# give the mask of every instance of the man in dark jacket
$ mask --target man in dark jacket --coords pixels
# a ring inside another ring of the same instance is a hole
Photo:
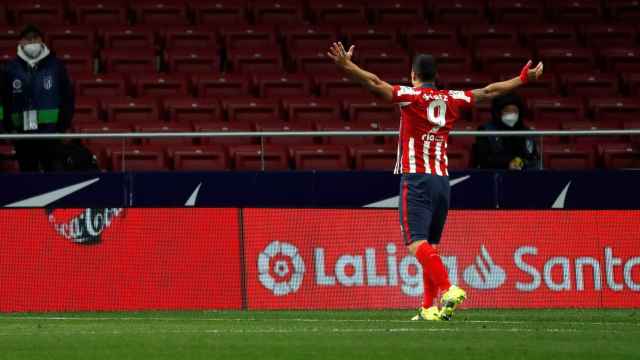
[[[474,153],[475,163],[478,168],[519,170],[526,169],[534,169],[538,167],[538,153],[535,140],[527,137],[477,137],[474,147]],[[491,109],[492,121],[481,126],[479,130],[499,131],[504,130],[530,130],[523,123],[525,108],[521,98],[515,94],[511,93],[493,99]]]
[[[21,32],[16,58],[7,63],[4,75],[4,125],[7,132],[24,133],[62,133],[69,129],[73,117],[75,105],[73,88],[65,66],[47,47],[43,42],[44,35],[37,27],[30,25]],[[14,143],[17,158],[21,171],[56,171],[62,169],[61,160],[58,155],[61,144],[61,140],[21,140]]]

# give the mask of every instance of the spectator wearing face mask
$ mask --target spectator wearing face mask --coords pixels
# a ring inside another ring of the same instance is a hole
[[[474,147],[474,156],[476,167],[487,169],[508,169],[512,170],[533,169],[538,168],[538,152],[534,139],[527,137],[477,137]],[[523,121],[525,109],[522,99],[516,94],[510,93],[493,99],[491,108],[492,120],[478,128],[481,130],[498,131],[509,130],[528,130]]]
[[[65,66],[48,48],[43,41],[44,35],[37,27],[30,25],[21,30],[17,52],[17,57],[7,63],[3,76],[4,110],[4,127],[8,132],[23,133],[65,133],[70,127],[75,108],[73,87]],[[61,140],[22,140],[13,142],[21,171],[56,171],[62,169],[61,160],[58,155],[61,147]]]

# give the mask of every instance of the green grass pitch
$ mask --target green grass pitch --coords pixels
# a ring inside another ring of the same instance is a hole
[[[390,360],[413,359],[581,359],[640,359],[640,310],[468,310],[458,312],[453,322],[408,322],[414,311],[287,311],[259,312],[255,311],[35,314],[0,314],[0,359],[170,359],[175,360],[198,359],[381,359]]]

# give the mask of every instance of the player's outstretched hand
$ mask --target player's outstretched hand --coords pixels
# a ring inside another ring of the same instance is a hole
[[[543,63],[539,62],[535,68],[531,70],[532,62],[530,59],[527,64],[523,68],[520,74],[520,78],[524,84],[530,81],[534,81],[538,79],[542,76],[543,72]]]
[[[355,47],[353,44],[347,52],[341,42],[334,42],[330,48],[327,54],[336,64],[340,66],[344,66],[347,62],[351,60]]]

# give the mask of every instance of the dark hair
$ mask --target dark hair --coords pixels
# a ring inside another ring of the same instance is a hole
[[[436,61],[432,55],[426,54],[417,54],[414,59],[412,69],[420,81],[430,82],[435,80],[437,69]]]
[[[23,39],[27,37],[28,35],[33,34],[34,34],[40,37],[40,38],[44,38],[44,34],[43,33],[37,26],[30,24],[23,28],[19,35],[19,39]]]

